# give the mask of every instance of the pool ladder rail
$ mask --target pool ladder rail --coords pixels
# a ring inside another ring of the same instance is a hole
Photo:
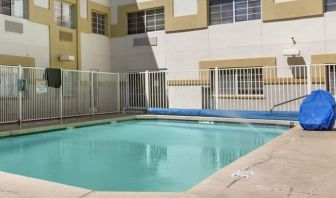
[[[290,103],[295,101],[298,100],[302,99],[308,96],[309,95],[303,95],[305,96],[301,96],[290,100],[274,105],[270,110],[270,113],[273,113],[273,110],[277,107]]]

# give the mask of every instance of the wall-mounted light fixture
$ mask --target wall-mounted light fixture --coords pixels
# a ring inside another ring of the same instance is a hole
[[[64,61],[75,61],[75,57],[73,56],[66,55],[62,55],[59,57],[59,61],[63,62]]]
[[[283,50],[283,56],[299,56],[300,54],[300,50],[298,49],[286,49],[288,50]]]

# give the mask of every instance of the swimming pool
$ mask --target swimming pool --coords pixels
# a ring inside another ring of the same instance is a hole
[[[114,123],[63,130],[53,132],[0,139],[0,170],[6,172],[42,179],[98,191],[148,191],[179,192],[187,190],[221,168],[262,145],[286,131],[288,127],[272,125],[257,125],[233,123],[204,123],[181,121],[151,120],[133,120]]]

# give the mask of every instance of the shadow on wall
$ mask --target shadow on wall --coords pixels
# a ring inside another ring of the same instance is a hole
[[[129,35],[125,37],[126,43],[125,41],[126,47],[126,55],[124,56],[125,60],[127,66],[126,71],[144,71],[148,70],[151,71],[155,71],[166,68],[160,68],[158,64],[158,58],[154,51],[158,48],[160,48],[158,40],[158,35],[154,33],[153,34],[143,33],[141,34],[133,35]]]
[[[306,65],[306,63],[303,57],[288,57],[287,60],[288,65],[291,66]],[[292,67],[292,73],[294,77],[300,79],[305,79],[307,75],[307,74],[306,70],[301,69],[303,68],[297,67]]]
[[[134,4],[138,5],[139,0],[115,0],[113,5],[114,9],[119,6],[126,6],[128,11],[124,13],[126,24],[118,24],[117,27],[125,28],[121,37],[113,37],[111,40],[112,68],[112,72],[131,72],[130,74],[121,74],[122,88],[122,96],[126,97],[125,104],[120,105],[123,107],[135,108],[140,107],[145,107],[146,105],[145,91],[146,93],[145,82],[147,78],[144,72],[147,71],[156,71],[165,69],[164,48],[164,38],[165,34],[164,27],[164,8],[160,7],[153,9],[138,11],[135,10],[141,10],[140,6],[136,7],[128,8],[128,5]],[[148,105],[152,107],[162,108],[168,106],[168,97],[165,91],[167,89],[166,84],[166,73],[149,73],[148,78],[148,92],[152,99],[149,98]],[[112,21],[112,27],[116,22],[118,21]],[[119,19],[118,23],[121,23]]]
[[[164,50],[164,21],[165,15],[163,7],[160,7],[152,9],[139,11],[135,11],[136,10],[142,10],[139,6],[136,8],[128,9],[128,5],[141,3],[143,1],[135,0],[114,0],[112,12],[120,6],[126,6],[128,10],[134,10],[126,12],[126,24],[122,25],[118,24],[118,27],[125,28],[126,35],[121,37],[115,37],[111,39],[112,50],[112,72],[136,72],[149,70],[149,71],[165,69]],[[113,27],[117,23],[121,23],[120,20],[112,22]]]

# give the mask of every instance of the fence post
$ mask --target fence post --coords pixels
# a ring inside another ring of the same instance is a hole
[[[118,71],[117,76],[117,108],[118,112],[122,111],[120,109],[120,96],[121,98],[120,93],[120,85],[121,87],[120,78],[120,74]]]
[[[95,116],[95,112],[94,101],[94,73],[95,72],[91,71],[91,104],[92,112],[92,116]]]
[[[215,108],[218,109],[219,109],[219,74],[218,67],[216,67],[215,70],[215,83],[214,81],[215,87]]]
[[[62,122],[63,116],[63,69],[61,69],[61,84],[59,92],[60,98],[59,97],[60,101],[60,118]]]
[[[149,72],[148,69],[145,73],[145,90],[146,104],[146,108],[149,108],[150,103],[149,98],[150,98],[149,95]]]
[[[124,81],[125,80],[126,81],[125,84],[125,88],[123,89],[126,89],[122,92],[125,92],[125,98],[124,100],[125,104],[123,106],[124,109],[123,110],[124,113],[124,110],[127,106],[127,109],[130,105],[130,74],[128,73],[126,74],[125,72],[122,77]]]
[[[312,66],[311,68],[311,63],[308,63],[307,66],[307,94],[310,94],[312,90],[312,77],[311,72]]]
[[[22,99],[22,90],[19,90],[19,94],[18,92],[19,96],[19,122],[20,126],[22,124],[23,116],[23,112],[22,107],[23,109],[22,102],[23,102]],[[23,78],[22,77],[23,74],[21,65],[19,65],[18,68],[18,74],[19,80]]]

